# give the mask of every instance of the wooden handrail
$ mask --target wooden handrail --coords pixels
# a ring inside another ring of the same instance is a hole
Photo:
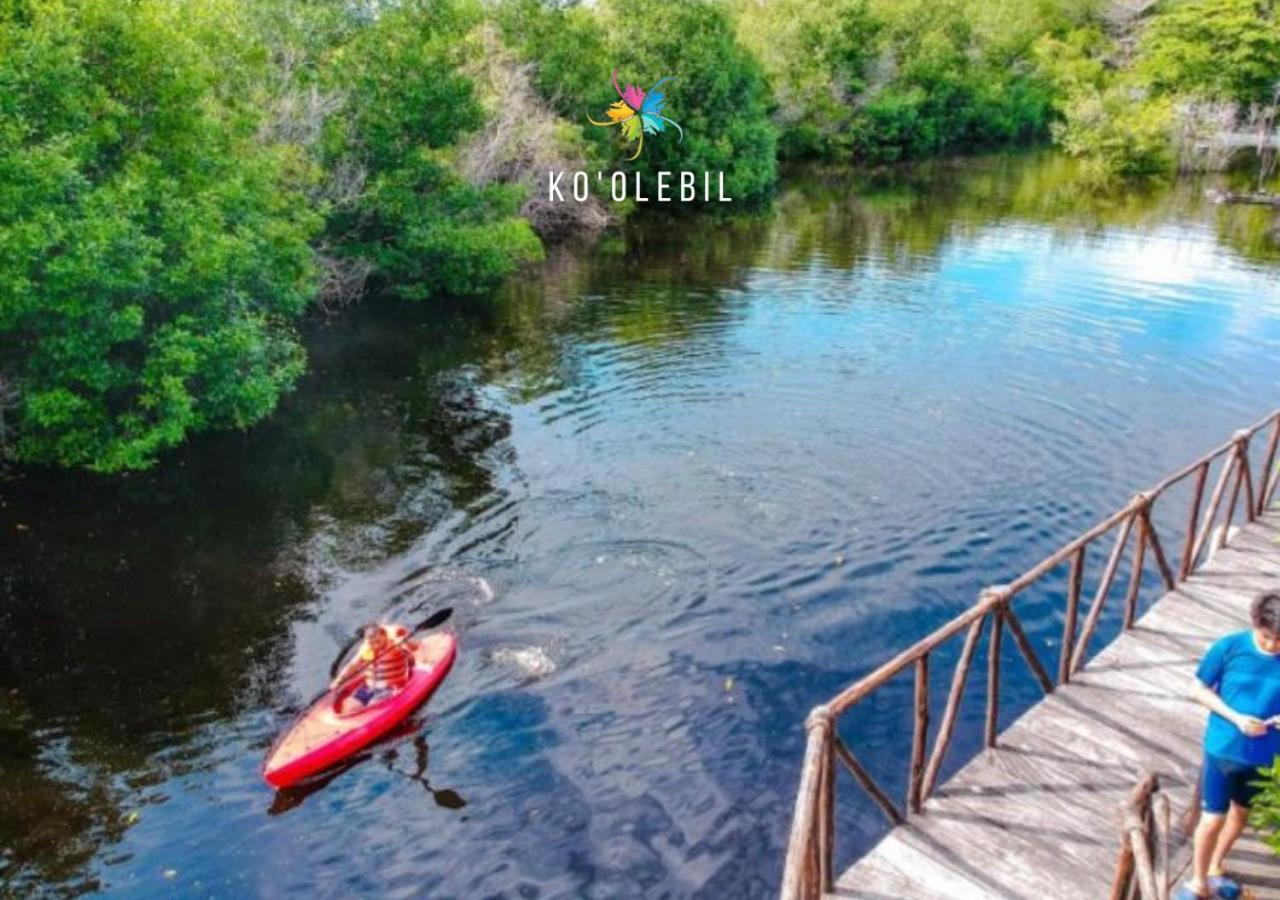
[[[925,812],[956,730],[959,709],[977,648],[989,619],[984,746],[997,746],[1003,635],[1006,627],[1037,682],[1047,694],[1069,681],[1088,658],[1089,644],[1101,620],[1132,534],[1136,534],[1121,619],[1122,628],[1132,628],[1137,617],[1146,561],[1153,559],[1164,589],[1172,589],[1196,570],[1207,550],[1224,546],[1237,511],[1249,522],[1265,511],[1280,487],[1280,408],[1146,490],[1006,584],[984,589],[974,604],[815,708],[806,721],[808,737],[785,865],[782,895],[786,900],[814,900],[833,888],[835,761],[839,761],[892,824],[899,824],[905,816]],[[905,807],[900,811],[838,733],[839,717],[908,668],[914,668],[912,740]],[[1069,563],[1061,649],[1054,675],[1043,664],[1014,610],[1014,601],[1024,590],[1064,563]],[[1170,563],[1150,512],[1170,488],[1193,476],[1187,531],[1177,569]],[[930,747],[930,672],[933,653],[964,632],[964,644],[951,676],[948,696]],[[1079,605],[1089,544],[1113,531],[1117,534],[1083,622],[1079,622]],[[1248,455],[1253,436],[1271,426],[1261,471],[1255,480]],[[1222,461],[1207,507],[1202,506],[1211,467]],[[1141,879],[1145,864],[1138,850],[1134,859]]]

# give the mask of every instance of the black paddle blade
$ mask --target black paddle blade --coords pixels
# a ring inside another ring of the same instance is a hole
[[[455,791],[451,789],[442,789],[438,790],[432,789],[433,798],[438,805],[444,808],[454,810],[461,809],[466,806],[466,801]]]
[[[446,607],[431,616],[414,627],[412,631],[417,632],[437,627],[449,619],[453,613],[453,607]]]

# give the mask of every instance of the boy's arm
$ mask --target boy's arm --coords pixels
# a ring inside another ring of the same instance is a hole
[[[362,652],[358,652],[339,672],[335,678],[330,682],[330,690],[334,689],[349,679],[364,663],[362,657]],[[363,643],[360,650],[364,649]]]
[[[1238,713],[1227,705],[1220,695],[1196,678],[1192,692],[1192,697],[1203,706],[1225,719],[1247,736],[1254,737],[1262,735],[1267,730],[1267,723],[1255,717]]]

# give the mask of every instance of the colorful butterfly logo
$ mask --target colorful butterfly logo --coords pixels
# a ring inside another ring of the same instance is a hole
[[[644,133],[655,134],[664,131],[666,123],[674,126],[679,133],[679,141],[683,141],[683,131],[679,124],[661,114],[666,95],[656,89],[671,77],[662,77],[646,92],[629,83],[624,91],[618,87],[616,68],[612,74],[612,83],[620,98],[606,110],[609,121],[599,122],[587,116],[589,122],[594,125],[607,127],[619,125],[624,139],[629,142],[639,142],[636,151],[629,159],[634,160],[639,156],[643,148]]]

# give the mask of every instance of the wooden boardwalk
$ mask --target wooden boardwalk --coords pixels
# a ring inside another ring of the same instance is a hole
[[[1246,526],[1178,588],[1161,596],[1132,629],[1123,633],[1070,680],[1025,713],[999,737],[997,749],[984,751],[938,789],[923,807],[838,878],[831,898],[1043,898],[1107,898],[1119,849],[1118,809],[1144,772],[1157,772],[1174,809],[1174,872],[1185,868],[1190,849],[1177,824],[1189,804],[1200,761],[1200,744],[1206,713],[1187,697],[1196,662],[1214,638],[1247,626],[1249,602],[1258,591],[1280,585],[1280,516],[1273,512]],[[1247,834],[1230,861],[1255,898],[1280,898],[1280,861],[1253,836]]]

